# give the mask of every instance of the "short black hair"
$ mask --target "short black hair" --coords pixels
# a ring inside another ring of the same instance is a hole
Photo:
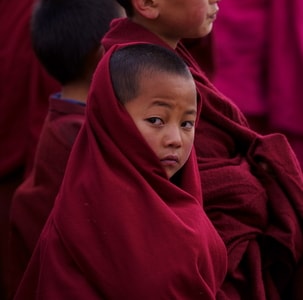
[[[31,32],[33,49],[38,58],[50,75],[59,81],[63,85],[79,78],[84,74],[85,68],[89,55],[100,46],[100,41],[109,28],[110,23],[113,18],[119,17],[120,13],[119,7],[115,1],[111,0],[39,0],[34,7],[31,22]]]
[[[167,73],[182,76],[186,78],[192,78],[191,72],[183,60],[176,54],[173,51],[161,46],[152,44],[135,44],[119,49],[112,54],[110,60],[110,72],[113,89],[119,101],[124,104],[138,95],[140,87],[140,79],[144,76],[161,73]]]

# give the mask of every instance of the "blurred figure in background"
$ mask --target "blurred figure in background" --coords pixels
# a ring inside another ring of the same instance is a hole
[[[215,67],[214,82],[217,87],[237,104],[246,116],[252,128],[262,133],[280,132],[286,135],[298,158],[302,168],[303,164],[303,86],[302,82],[303,68],[303,2],[299,0],[288,1],[284,0],[269,1],[265,0],[248,0],[244,2],[236,0],[225,0],[220,3],[220,13],[215,23],[213,32]]]
[[[16,188],[24,178],[26,173],[31,169],[35,150],[40,131],[47,111],[49,94],[59,89],[59,83],[48,75],[36,57],[32,49],[30,35],[30,16],[34,0],[0,0],[0,7],[0,76],[0,299],[4,299],[3,273],[7,259],[7,250],[8,230],[9,212],[12,196]]]
[[[64,174],[67,161],[73,144],[84,121],[87,95],[94,70],[104,52],[101,45],[101,39],[108,29],[112,19],[122,15],[123,11],[115,1],[109,0],[59,0],[39,0],[34,8],[31,23],[32,44],[36,55],[43,66],[62,86],[57,92],[49,97],[49,110],[39,139],[33,168],[26,180],[18,187],[12,200],[10,216],[10,226],[8,270],[8,288],[9,300],[13,296],[25,270],[45,222],[52,208]]]

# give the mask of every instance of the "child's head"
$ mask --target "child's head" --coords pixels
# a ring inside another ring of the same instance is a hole
[[[110,62],[110,71],[113,88],[119,101],[123,104],[144,138],[160,160],[162,165],[169,179],[186,163],[190,154],[193,144],[197,110],[196,89],[193,78],[186,64],[176,55],[171,51],[165,48],[159,46],[148,44],[138,44],[123,48],[113,53]]]
[[[71,1],[65,0],[39,0],[33,11],[31,27],[32,40],[33,48],[37,56],[48,72],[63,85],[83,78],[90,77],[100,57],[100,43],[101,39],[108,29],[112,19],[120,16],[121,12],[118,5],[113,0],[75,0]]]
[[[152,0],[148,1],[142,0],[117,0],[120,5],[124,8],[128,16],[136,22],[142,25],[159,36],[174,48],[179,40],[183,38],[199,38],[208,34],[212,29],[212,25],[215,19],[218,9],[217,0]]]

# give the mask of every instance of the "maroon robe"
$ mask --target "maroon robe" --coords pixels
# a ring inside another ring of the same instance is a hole
[[[145,141],[122,104],[118,102],[112,89],[109,71],[109,58],[112,52],[110,50],[102,59],[95,73],[88,98],[87,117],[72,150],[62,185],[50,217],[47,222],[18,291],[15,299],[122,299],[136,300],[173,299],[214,299],[226,273],[226,253],[225,246],[206,216],[201,204],[201,189],[199,175],[194,148],[186,164],[179,172],[178,186],[168,180],[159,160]]]
[[[248,128],[246,120],[243,115],[235,105],[218,91],[209,81],[182,44],[179,44],[176,50],[189,65],[196,81],[197,88],[202,100],[202,110],[196,133],[195,147],[197,153],[202,186],[204,207],[208,215],[226,244],[228,252],[228,273],[217,299],[256,299],[260,300],[271,299],[281,299],[288,291],[297,264],[303,257],[303,234],[302,230],[303,212],[303,183],[302,174],[295,156],[283,135],[276,134],[262,137]],[[126,19],[113,21],[111,29],[102,42],[107,50],[113,45],[134,42],[149,42],[169,47],[154,34],[140,26]]]
[[[212,78],[214,71],[214,62],[213,53],[214,55],[212,37],[210,34],[202,38],[192,39],[183,39],[182,42],[193,57],[198,63],[202,68],[209,78]]]
[[[32,166],[35,148],[46,113],[48,104],[47,101],[49,94],[59,89],[59,85],[55,80],[48,76],[43,68],[39,63],[32,50],[29,28],[29,21],[32,8],[33,0],[0,0],[0,39],[1,43],[0,50],[0,271],[0,299],[1,297],[2,281],[4,265],[7,260],[8,223],[10,206],[12,195],[17,187],[24,178],[25,172]]]
[[[33,169],[27,178],[16,191],[12,201],[12,207],[10,217],[9,261],[8,267],[9,285],[9,296],[13,295],[22,277],[33,251],[47,218],[52,208],[64,175],[66,164],[73,144],[84,120],[85,104],[66,99],[59,99],[57,95],[50,97],[49,106],[49,112],[46,118],[41,134],[38,145]]]

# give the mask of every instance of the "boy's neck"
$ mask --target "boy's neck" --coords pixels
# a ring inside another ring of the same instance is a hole
[[[75,82],[64,85],[62,88],[62,93],[61,91],[62,98],[71,99],[76,100],[81,102],[86,103],[87,99],[88,92],[89,88],[89,84],[86,82]]]
[[[85,69],[82,75],[78,79],[71,82],[61,87],[63,88],[61,93],[63,98],[73,99],[81,102],[86,103],[89,90],[93,74],[98,63],[104,52],[104,48],[100,45],[93,49],[88,56],[87,61],[86,59]]]
[[[175,50],[180,39],[170,39],[164,36],[160,32],[157,25],[157,22],[152,21],[154,20],[149,20],[145,18],[143,18],[139,15],[135,15],[131,18],[130,18],[133,22],[138,24],[150,31],[156,35],[167,44]]]

